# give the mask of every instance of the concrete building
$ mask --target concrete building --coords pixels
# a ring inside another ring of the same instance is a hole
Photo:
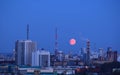
[[[37,47],[36,43],[30,40],[17,40],[15,44],[15,61],[17,65],[31,65],[32,63],[32,52],[36,50],[37,48]]]
[[[45,67],[49,67],[50,65],[50,52],[49,51],[41,50],[36,50],[38,51],[34,51],[32,54],[32,66],[38,66]]]

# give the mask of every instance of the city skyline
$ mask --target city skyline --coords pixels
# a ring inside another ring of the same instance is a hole
[[[119,0],[115,1],[102,1],[104,0],[98,1],[77,1],[79,0],[73,1],[69,0],[63,1],[54,1],[56,0],[48,1],[41,1],[37,0],[35,1],[31,0],[25,1],[24,0],[18,1],[1,0],[0,3],[0,11],[2,11],[0,15],[1,16],[0,21],[0,35],[1,33],[0,42],[0,52],[12,52],[12,51],[15,47],[15,41],[18,40],[26,40],[26,27],[28,23],[30,26],[30,40],[37,42],[38,46],[38,48],[46,48],[44,49],[51,51],[49,52],[54,52],[55,44],[55,29],[57,26],[58,30],[58,46],[59,50],[66,52],[70,51],[74,52],[74,51],[78,52],[79,51],[81,47],[86,47],[86,39],[89,39],[91,43],[91,50],[93,50],[95,46],[97,50],[99,48],[103,48],[107,51],[107,47],[112,47],[114,51],[115,50],[119,51],[120,49],[119,44],[120,46],[120,39],[119,41],[120,35],[119,36],[120,21],[119,23],[120,17],[120,4],[119,6],[120,1]],[[73,47],[69,43],[70,38],[74,38],[76,39],[76,43]]]

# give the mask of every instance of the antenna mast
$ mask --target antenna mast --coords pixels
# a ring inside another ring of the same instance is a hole
[[[27,24],[27,40],[29,40],[29,24]]]
[[[55,54],[57,57],[58,47],[58,39],[57,28],[55,30]]]

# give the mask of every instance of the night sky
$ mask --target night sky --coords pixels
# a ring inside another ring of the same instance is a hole
[[[30,39],[33,41],[37,42],[38,46],[38,49],[43,48],[52,52],[53,52],[54,48],[55,36],[55,29],[57,26],[58,30],[58,46],[59,50],[61,50],[67,53],[70,51],[76,53],[80,50],[81,47],[85,47],[86,43],[86,40],[89,39],[91,43],[91,50],[94,51],[95,49],[102,48],[107,49],[107,47],[112,47],[114,51],[115,50],[116,50],[120,51],[120,0],[0,0],[0,52],[12,52],[12,51],[15,47],[15,41],[18,40],[25,40],[26,38],[26,27],[28,23],[30,26]],[[76,44],[72,47],[69,43],[70,38],[75,38],[76,40]]]

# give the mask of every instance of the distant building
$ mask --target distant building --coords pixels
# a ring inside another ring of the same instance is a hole
[[[91,41],[87,40],[86,45],[86,49],[87,53],[86,60],[87,63],[84,64],[88,65],[90,64],[90,42]]]
[[[118,55],[117,51],[114,51],[114,62],[117,62]]]
[[[54,66],[55,59],[55,55],[54,54],[50,54],[50,66]]]
[[[99,48],[99,60],[102,61],[104,60],[104,55],[105,57],[103,50],[103,48]]]
[[[84,61],[84,63],[86,58],[85,57],[87,53],[86,50],[86,48],[81,48],[80,55],[81,61]]]
[[[17,40],[15,44],[15,61],[17,65],[32,65],[32,52],[36,50],[37,48],[37,47],[36,43],[30,40]]]
[[[88,58],[87,49],[85,48],[81,48],[81,56],[80,54],[81,61],[83,61],[85,65],[87,65],[89,61],[88,59],[90,58]]]
[[[13,61],[15,61],[15,49],[13,49],[12,58]]]
[[[64,57],[66,57],[63,59],[68,60],[69,59],[69,55],[67,53]]]
[[[85,65],[89,65],[90,63],[90,53],[91,55],[90,48],[90,41],[88,39],[86,42],[86,48],[82,48],[81,51],[81,56],[80,54],[81,57],[81,61],[82,59]]]
[[[49,67],[50,65],[50,52],[48,51],[42,50],[38,50],[32,53],[32,66],[38,66],[45,67]]]
[[[92,52],[91,51],[90,59],[93,60],[98,60],[98,52],[96,51]]]
[[[62,51],[58,51],[58,56],[57,57],[58,61],[63,61],[64,59],[64,55]]]
[[[120,55],[119,53],[117,60],[119,63],[120,61]]]
[[[110,61],[117,61],[117,51],[112,51],[112,48],[110,46],[107,51],[107,60]]]

